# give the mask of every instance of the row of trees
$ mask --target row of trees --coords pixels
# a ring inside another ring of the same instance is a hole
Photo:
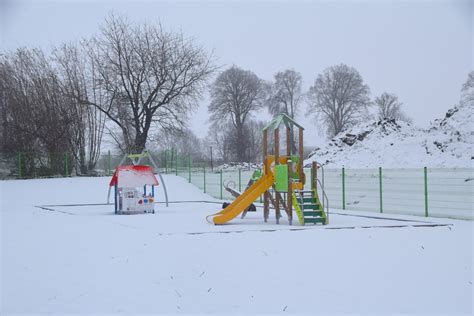
[[[240,161],[258,160],[259,152],[254,146],[260,147],[260,142],[253,140],[261,138],[258,132],[264,124],[252,121],[252,114],[266,107],[272,115],[284,113],[293,118],[301,114],[301,104],[304,99],[308,104],[307,115],[316,115],[326,128],[327,135],[331,137],[359,122],[372,118],[369,114],[369,107],[375,105],[377,110],[377,119],[393,119],[411,122],[401,109],[402,104],[396,95],[386,92],[371,101],[369,88],[365,83],[357,70],[344,64],[328,67],[315,81],[307,93],[302,93],[302,77],[300,73],[290,69],[276,73],[273,82],[267,82],[259,78],[253,72],[233,66],[219,74],[210,89],[211,101],[208,109],[211,115],[210,119],[213,125],[210,135],[210,139],[225,159]],[[254,126],[260,127],[255,131]],[[295,137],[292,130],[291,137]]]
[[[41,50],[21,48],[12,53],[0,56],[0,99],[2,151],[51,153],[68,151],[73,158],[78,173],[86,173],[93,169],[99,158],[104,134],[123,152],[141,152],[151,139],[163,149],[181,147],[181,151],[205,159],[211,146],[216,156],[226,161],[259,161],[261,149],[261,130],[266,122],[256,121],[253,114],[266,108],[271,114],[284,113],[293,118],[303,115],[313,115],[317,117],[330,137],[369,117],[369,109],[376,105],[378,119],[410,120],[402,111],[402,104],[394,94],[384,93],[372,101],[369,88],[357,70],[344,64],[329,67],[319,74],[307,92],[302,90],[302,74],[292,69],[277,72],[271,82],[263,80],[251,71],[234,66],[220,72],[209,86],[209,81],[217,71],[212,55],[181,33],[166,31],[161,25],[131,24],[125,18],[110,16],[96,35],[76,43],[68,43],[53,49],[50,55]],[[207,138],[200,141],[188,127],[189,117],[206,90],[210,92],[209,114],[212,125]],[[303,114],[303,102],[308,105]],[[39,160],[32,160],[30,164],[37,164]],[[50,166],[53,155],[48,155]]]
[[[130,24],[125,18],[110,16],[102,27],[100,34],[73,44],[65,44],[52,50],[52,54],[47,56],[42,50],[21,48],[12,53],[0,56],[0,103],[2,134],[1,150],[11,152],[42,153],[46,159],[31,158],[29,163],[32,169],[41,162],[53,167],[52,153],[68,151],[73,158],[78,173],[86,173],[93,169],[99,157],[103,135],[106,131],[123,152],[139,152],[144,149],[150,134],[166,131],[166,133],[181,132],[187,124],[189,114],[195,108],[208,79],[215,70],[212,61],[212,56],[181,33],[168,32],[160,25]]]

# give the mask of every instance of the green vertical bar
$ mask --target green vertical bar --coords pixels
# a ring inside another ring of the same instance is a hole
[[[206,170],[205,165],[203,169],[204,187],[204,193],[206,193]]]
[[[427,167],[424,167],[424,188],[425,206],[425,217],[428,217],[428,192],[427,175]]]
[[[108,175],[111,175],[112,174],[111,167],[111,153],[109,149],[108,152]]]
[[[310,171],[311,186],[311,190],[314,190],[315,188],[314,186],[315,184],[313,180],[314,175],[314,171],[312,167]]]
[[[382,169],[383,168],[379,167],[379,189],[380,207],[380,213],[383,213],[383,197],[382,180]]]
[[[49,174],[47,175],[51,175],[52,169],[52,153],[50,152],[48,152],[48,162]]]
[[[220,198],[222,201],[223,197],[223,177],[222,168],[220,171]]]
[[[69,175],[68,174],[68,159],[67,152],[65,152],[64,157],[65,172],[65,176]]]
[[[191,183],[191,155],[189,155],[188,168],[188,182]]]
[[[343,166],[342,171],[342,196],[343,210],[345,210],[345,205],[346,207],[345,200],[345,169]]]
[[[241,183],[241,168],[239,168],[238,171],[239,171],[238,176],[239,174],[239,191],[242,192]]]
[[[176,167],[176,171],[175,172],[177,177],[178,173],[178,157],[177,148],[175,152]]]
[[[22,176],[22,165],[21,156],[21,152],[19,152],[18,155],[18,177],[21,178]]]

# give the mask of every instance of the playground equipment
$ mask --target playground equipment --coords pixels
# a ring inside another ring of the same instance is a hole
[[[146,213],[154,213],[155,191],[155,187],[159,184],[152,167],[140,164],[144,158],[148,158],[159,176],[165,194],[166,206],[168,206],[168,198],[165,183],[157,166],[149,152],[145,149],[141,154],[126,154],[117,167],[109,184],[107,203],[109,203],[111,188],[114,187],[114,196],[115,214]],[[126,159],[130,159],[133,165],[123,165]],[[150,190],[147,193],[147,186],[150,186]]]
[[[311,190],[304,190],[306,180],[303,168],[303,127],[285,114],[278,114],[263,130],[263,174],[257,179],[253,179],[253,183],[229,205],[219,212],[208,216],[212,218],[214,224],[224,224],[248,209],[257,198],[263,194],[264,222],[268,221],[271,202],[275,210],[275,214],[277,225],[281,217],[281,207],[285,210],[290,225],[292,225],[294,208],[301,226],[310,223],[328,224],[327,212],[324,208],[324,204],[320,201],[317,189],[317,163],[312,163],[311,182]],[[283,124],[286,128],[286,155],[280,155],[280,138],[279,129]],[[298,128],[299,135],[298,140],[298,154],[292,154],[292,131],[294,127]],[[274,155],[268,155],[268,134],[270,130],[274,133]]]
[[[154,187],[158,185],[158,181],[152,171],[152,168],[148,166],[138,165],[128,165],[117,167],[108,187],[114,187],[115,214],[149,213],[154,213]],[[147,195],[147,186],[151,186],[151,193]],[[143,189],[143,194],[140,193],[142,187]]]
[[[226,182],[228,183],[224,183],[224,187],[230,194],[236,198],[240,196],[242,193],[235,189],[235,182],[231,181]],[[245,190],[246,190],[252,186],[261,176],[261,171],[259,170],[255,170],[250,179],[247,185]],[[242,220],[246,216],[247,212],[256,212],[256,206],[252,203],[243,211],[241,216]],[[222,208],[223,206],[223,209],[230,205],[232,203],[224,202]]]

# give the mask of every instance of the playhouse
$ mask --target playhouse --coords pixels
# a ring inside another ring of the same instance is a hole
[[[126,214],[149,213],[154,213],[155,191],[155,187],[159,184],[150,166],[140,165],[126,165],[117,167],[109,184],[109,187],[114,187],[114,196],[115,214]]]
[[[154,209],[155,199],[155,186],[159,185],[155,173],[159,176],[165,199],[166,207],[168,207],[168,196],[165,183],[159,169],[152,156],[145,148],[140,154],[125,154],[117,167],[109,184],[107,203],[109,203],[112,186],[114,189],[114,196],[115,214],[128,214],[151,213],[155,213]],[[153,167],[145,165],[141,162],[148,157],[149,162]],[[123,165],[128,158],[131,162],[131,165]]]

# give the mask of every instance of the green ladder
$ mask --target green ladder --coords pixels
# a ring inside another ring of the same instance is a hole
[[[314,190],[303,190],[301,191],[295,191],[293,195],[293,202],[299,221],[301,225],[305,225],[309,223],[316,224],[320,223],[324,225],[328,224],[327,217],[322,205],[320,202],[318,195]]]

